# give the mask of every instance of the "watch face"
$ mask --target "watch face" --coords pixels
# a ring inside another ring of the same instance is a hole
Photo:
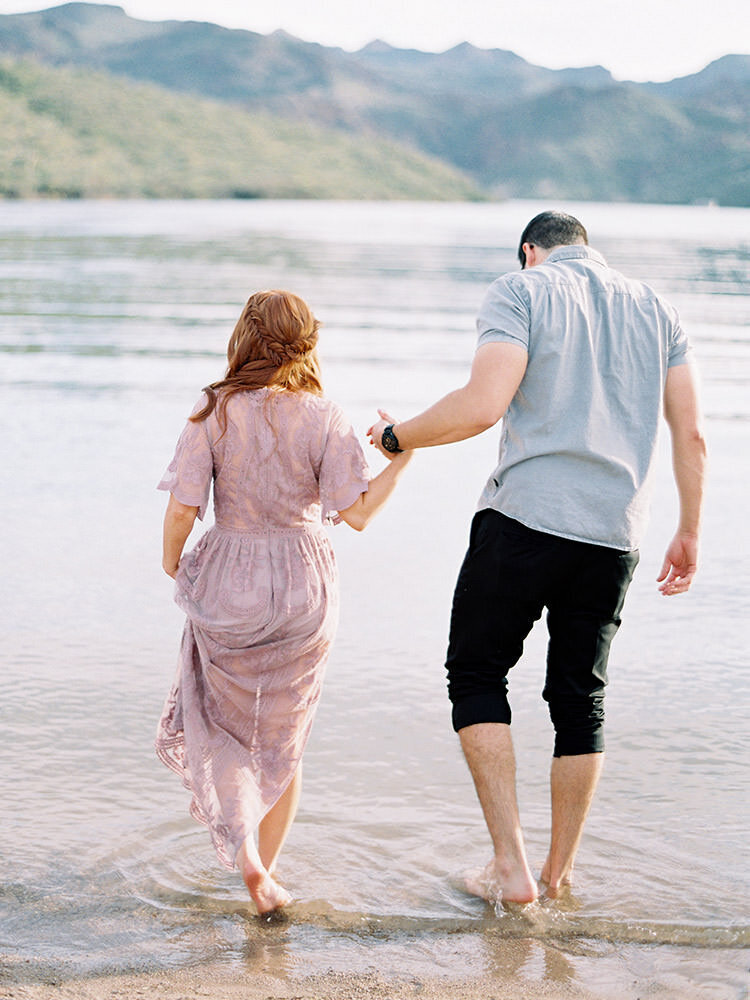
[[[382,444],[385,449],[390,452],[397,452],[401,450],[397,439],[393,432],[392,425],[389,425],[383,431],[381,441]]]

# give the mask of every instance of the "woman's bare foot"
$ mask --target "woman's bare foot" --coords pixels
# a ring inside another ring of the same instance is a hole
[[[494,858],[485,868],[466,873],[464,877],[464,886],[469,893],[480,897],[493,904],[501,902],[530,903],[538,898],[538,886],[528,869],[502,870]]]
[[[243,879],[260,915],[266,915],[287,905],[292,901],[292,895],[280,885],[265,871],[243,871]]]
[[[239,868],[247,888],[256,906],[259,915],[266,915],[287,905],[292,901],[292,895],[277,882],[262,864],[252,837],[248,837],[237,853],[236,863]]]

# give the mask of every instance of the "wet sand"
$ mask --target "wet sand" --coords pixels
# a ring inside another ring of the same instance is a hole
[[[126,1000],[145,998],[157,1000],[412,1000],[646,1000],[739,1000],[749,995],[746,954],[740,949],[650,948],[622,946],[590,953],[572,975],[568,955],[547,946],[530,962],[529,940],[522,939],[503,943],[503,968],[468,977],[381,974],[376,971],[360,972],[334,971],[304,976],[302,966],[297,973],[280,976],[258,969],[240,968],[221,961],[172,970],[93,975],[84,977],[56,974],[54,969],[16,960],[0,965],[0,998],[10,1000]],[[377,964],[377,948],[373,948],[373,969]],[[714,970],[723,969],[718,979]]]
[[[21,969],[0,978],[0,996],[21,1000],[115,1000],[146,997],[158,1000],[270,1000],[403,1000],[410,997],[425,1000],[562,1000],[601,1000],[602,996],[576,987],[542,982],[519,988],[518,982],[500,982],[485,978],[456,981],[443,977],[432,979],[411,977],[403,979],[386,978],[376,973],[354,974],[335,972],[287,981],[265,974],[229,974],[227,970],[209,966],[161,973],[107,976],[93,978],[63,980],[47,975],[47,982],[27,981]],[[629,1000],[630,994],[619,993],[620,1000]]]

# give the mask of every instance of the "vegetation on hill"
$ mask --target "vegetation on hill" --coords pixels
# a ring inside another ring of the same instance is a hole
[[[267,112],[251,112],[226,104],[175,94],[152,85],[130,83],[101,72],[75,68],[53,68],[28,60],[12,60],[0,59],[0,119],[4,141],[0,145],[0,196],[211,198],[240,197],[461,200],[481,197],[478,187],[452,167],[384,138],[366,140],[314,125],[286,120]]]

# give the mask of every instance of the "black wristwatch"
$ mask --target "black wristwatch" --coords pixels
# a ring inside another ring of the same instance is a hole
[[[400,448],[398,440],[393,430],[393,426],[392,424],[385,427],[382,433],[381,442],[383,448],[390,453],[401,453],[402,449]]]

